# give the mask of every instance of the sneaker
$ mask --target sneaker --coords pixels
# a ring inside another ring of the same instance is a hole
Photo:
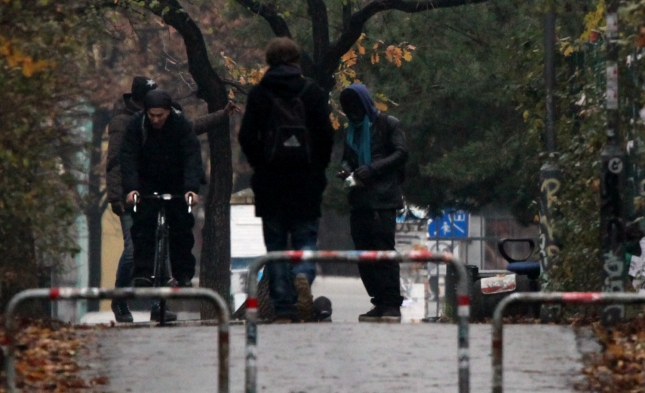
[[[112,300],[111,304],[111,308],[115,316],[116,322],[123,323],[133,323],[133,316],[130,310],[126,301],[120,300]]]
[[[295,276],[294,284],[297,295],[297,300],[296,304],[299,315],[301,321],[309,322],[313,321],[314,311],[313,297],[311,293],[311,288],[308,279],[304,273],[300,273]]]
[[[380,322],[380,321],[383,311],[382,307],[378,305],[375,305],[371,310],[364,314],[359,315],[358,321],[361,322]]]
[[[400,323],[401,321],[401,316],[400,307],[396,306],[385,306],[382,313],[381,318],[381,322],[390,323]]]
[[[318,322],[332,322],[331,316],[332,314],[332,305],[331,300],[324,296],[320,296],[314,300],[313,305],[314,313],[313,317],[313,321]]]
[[[160,311],[161,311],[159,303],[155,303],[152,307],[151,311],[151,315],[150,319],[151,321],[160,322]],[[166,305],[165,316],[165,322],[172,322],[177,320],[177,314],[173,312],[170,311]]]

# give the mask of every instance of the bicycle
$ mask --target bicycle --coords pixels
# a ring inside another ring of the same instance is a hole
[[[173,277],[169,253],[169,243],[168,239],[169,233],[168,225],[166,219],[165,203],[173,199],[184,199],[184,195],[160,194],[156,193],[141,196],[137,193],[133,194],[134,202],[133,210],[136,214],[139,199],[146,199],[157,200],[161,202],[159,210],[157,214],[157,224],[155,236],[155,252],[154,257],[152,283],[153,287],[162,287],[164,286],[177,287],[179,282]],[[159,323],[162,327],[165,323],[166,311],[166,299],[161,299],[159,305]],[[188,213],[192,213],[192,194],[188,199]]]

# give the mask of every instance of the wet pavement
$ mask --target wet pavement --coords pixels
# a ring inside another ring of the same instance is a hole
[[[370,309],[369,301],[359,280],[348,278],[319,278],[313,285],[314,296],[325,295],[331,298],[334,305],[334,323],[278,325],[258,325],[258,392],[287,393],[344,393],[417,392],[457,392],[457,326],[448,324],[416,323],[425,313],[433,314],[435,309],[424,310],[422,302],[410,303],[402,310],[405,324],[357,324],[357,315]],[[108,392],[214,392],[217,388],[217,328],[213,326],[175,326],[162,328],[109,328],[96,331],[92,358],[87,359],[91,373],[108,376],[111,383],[100,390]],[[540,393],[573,392],[573,382],[581,380],[582,358],[574,332],[570,327],[537,325],[510,325],[505,328],[505,392]],[[470,326],[471,392],[491,392],[491,326],[478,324]],[[230,378],[231,392],[244,392],[244,361],[245,327],[231,325],[230,344]]]

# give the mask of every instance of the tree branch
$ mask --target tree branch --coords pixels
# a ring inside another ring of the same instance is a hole
[[[222,81],[213,68],[208,57],[208,53],[202,32],[195,22],[186,12],[177,0],[160,0],[157,7],[152,7],[148,6],[155,15],[162,17],[163,21],[177,30],[182,37],[186,48],[189,70],[198,87],[197,97],[206,101],[209,106],[209,112],[212,112],[225,106],[227,102],[226,92]]]
[[[350,26],[351,18],[351,12],[352,8],[350,0],[348,0],[343,4],[342,8],[342,12],[343,30],[348,30]]]
[[[415,13],[428,11],[443,8],[448,8],[485,2],[489,0],[438,0],[416,1],[392,0],[374,0],[358,11],[352,14],[348,26],[344,30],[340,37],[332,44],[324,59],[322,66],[322,72],[330,75],[334,73],[338,65],[340,59],[352,46],[359,38],[363,30],[365,23],[372,17],[378,13],[390,10],[396,10],[408,13]]]
[[[323,59],[324,55],[329,49],[329,26],[327,9],[323,0],[307,0],[308,10],[312,24],[312,31],[314,47],[313,59],[316,64],[320,64]]]
[[[226,86],[227,85],[231,86],[235,88],[240,92],[245,95],[248,95],[248,91],[245,85],[233,80],[223,80],[223,82]]]
[[[272,4],[265,5],[252,0],[236,0],[239,4],[243,6],[253,13],[263,17],[269,24],[276,37],[287,37],[291,38],[291,34],[289,28],[284,19],[280,16],[275,8]]]

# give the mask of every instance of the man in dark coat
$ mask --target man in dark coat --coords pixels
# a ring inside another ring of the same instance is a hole
[[[135,76],[132,83],[131,92],[124,94],[122,99],[116,102],[113,109],[113,116],[108,127],[109,138],[106,176],[107,190],[107,197],[113,212],[119,216],[124,240],[124,249],[117,268],[115,287],[120,288],[131,286],[134,257],[134,250],[130,233],[132,223],[131,209],[126,208],[122,186],[120,158],[120,151],[122,143],[128,124],[137,113],[143,110],[143,101],[147,92],[157,88],[156,82],[146,77]],[[196,135],[201,135],[214,129],[216,125],[227,120],[229,113],[239,111],[238,107],[231,103],[224,109],[195,119],[192,126]],[[112,300],[112,308],[117,322],[132,322],[133,318],[126,301],[122,300]],[[178,105],[173,103],[176,112]]]
[[[108,127],[108,146],[106,176],[107,197],[113,211],[120,219],[124,243],[124,249],[119,261],[117,269],[115,288],[130,287],[134,260],[134,249],[130,232],[132,225],[131,211],[125,208],[121,180],[121,169],[119,155],[123,138],[128,124],[136,113],[142,110],[144,97],[148,91],[156,89],[158,85],[152,80],[142,76],[135,76],[132,83],[131,92],[124,94],[122,99],[114,105],[113,116]],[[117,322],[134,322],[126,300],[112,300],[111,307]]]
[[[328,99],[320,87],[312,80],[305,78],[298,63],[301,51],[297,44],[287,37],[274,38],[267,47],[266,58],[269,68],[259,84],[250,91],[239,135],[240,145],[254,171],[251,183],[255,196],[255,215],[262,218],[264,239],[267,251],[287,250],[289,236],[293,248],[297,250],[316,250],[322,195],[327,183],[324,171],[329,164],[333,142],[333,130],[329,117]],[[292,267],[289,262],[280,261],[267,265],[265,271],[269,279],[270,296],[276,311],[276,322],[312,320],[313,304],[310,287],[315,277],[315,265],[310,261]],[[309,136],[300,142],[292,138],[279,142],[279,146],[273,143],[277,127],[276,112],[277,102],[298,102],[296,107],[304,107],[304,128]],[[274,161],[272,155],[274,150],[290,146],[301,147],[301,143],[307,143],[309,161],[304,164],[288,160]]]
[[[367,88],[361,84],[353,84],[341,92],[340,99],[341,106],[349,121],[346,133],[344,154],[339,175],[349,189],[348,199],[350,206],[350,228],[352,239],[357,250],[395,250],[396,209],[404,208],[400,184],[403,180],[403,168],[408,156],[405,136],[397,119],[378,112]],[[401,318],[400,308],[403,298],[400,294],[400,275],[399,264],[394,262],[359,264],[360,276],[374,306],[372,310],[359,316],[360,322],[400,322]]]
[[[190,286],[190,282],[194,275],[196,260],[192,254],[194,217],[187,210],[187,203],[197,204],[199,200],[198,194],[203,173],[200,143],[193,131],[191,123],[181,114],[173,110],[171,97],[164,91],[155,90],[148,92],[144,100],[144,111],[136,115],[128,125],[121,149],[122,186],[127,205],[133,205],[135,193],[143,196],[155,193],[179,195],[184,196],[184,200],[174,199],[166,203],[166,216],[169,229],[169,251],[173,277],[177,280],[180,286]],[[133,215],[134,221],[131,231],[134,248],[134,269],[133,274],[135,286],[146,286],[152,284],[153,265],[155,250],[155,234],[157,219],[158,204],[144,200],[138,207],[138,212]],[[159,320],[159,310],[157,305],[152,309],[151,320]],[[176,315],[167,314],[167,320],[176,319]]]

